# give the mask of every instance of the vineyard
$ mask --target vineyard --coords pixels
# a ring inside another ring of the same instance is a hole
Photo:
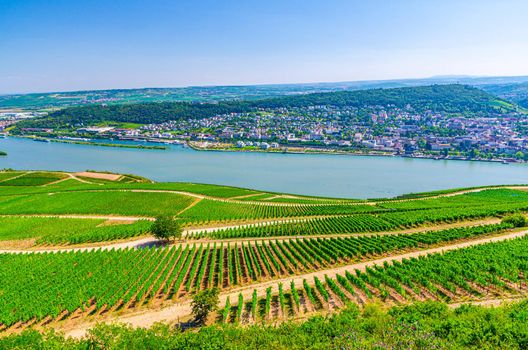
[[[155,183],[132,175],[91,178],[93,173],[32,172],[0,171],[0,335],[19,332],[27,328],[43,329],[130,315],[187,306],[200,292],[218,288],[221,302],[213,317],[219,323],[248,324],[279,321],[319,313],[332,313],[351,303],[363,308],[374,302],[389,306],[427,300],[454,302],[517,297],[527,294],[526,280],[528,237],[482,245],[486,242],[525,236],[528,193],[524,187],[445,191],[369,201],[311,197],[257,191],[233,187],[185,183]],[[184,235],[178,242],[152,238],[152,222],[164,214]],[[191,316],[177,310],[170,321]],[[429,254],[446,249],[444,254]]]
[[[335,266],[375,257],[388,252],[400,252],[410,249],[424,248],[442,243],[495,233],[508,229],[509,225],[501,224],[404,235],[323,239],[319,238],[251,243],[220,244],[216,243],[181,245],[168,248],[82,252],[0,255],[3,304],[0,308],[0,322],[7,327],[17,322],[41,321],[47,317],[54,318],[80,312],[91,314],[96,314],[181,298],[195,291],[215,286],[224,289]]]
[[[372,213],[385,210],[369,205],[304,205],[300,204],[294,205],[270,205],[230,202],[222,202],[208,199],[204,199],[181,215],[182,219],[189,222],[202,222],[240,220],[248,220],[272,218],[286,218],[308,216],[335,215],[340,215],[356,213]]]
[[[10,196],[0,196],[0,213],[13,215],[18,214],[88,214],[153,216],[163,214],[176,214],[191,204],[193,199],[187,196],[171,193],[157,193],[109,191],[91,192],[72,191],[47,194],[41,194]]]
[[[38,172],[32,172],[24,174],[20,176],[12,177],[8,178],[3,181],[0,181],[0,186],[37,186],[50,184],[50,183],[64,179],[67,177],[65,174],[60,173]]]
[[[42,217],[12,217],[0,217],[0,241],[11,240],[20,240],[35,239],[36,245],[49,244],[75,244],[91,242],[97,242],[134,237],[146,234],[150,229],[151,223],[144,220],[140,220],[133,223],[109,222],[104,219],[77,219],[67,218],[61,219]]]
[[[368,215],[364,214],[359,214],[347,216],[340,216],[289,221],[285,223],[268,224],[264,225],[257,224],[244,227],[221,229],[207,232],[203,231],[193,234],[192,238],[202,238],[206,237],[222,239],[233,238],[291,236],[298,236],[353,233],[391,231],[408,228],[416,227],[426,224],[445,222],[454,222],[496,216],[528,209],[527,203],[500,204],[470,208],[466,207],[458,207],[382,213]]]
[[[251,300],[247,300],[240,294],[236,305],[227,304],[219,322],[250,323],[298,316],[317,311],[329,312],[345,306],[350,303],[362,305],[378,300],[392,305],[427,300],[451,302],[496,298],[513,298],[527,296],[528,286],[526,278],[528,271],[526,251],[528,247],[528,238],[523,238],[505,242],[490,244],[442,254],[438,254],[377,265],[360,270],[347,271],[332,278],[326,275],[322,279],[315,277],[310,280],[303,279],[302,284],[296,285],[293,281],[288,285],[278,284],[267,289],[265,294],[258,296],[256,292]]]

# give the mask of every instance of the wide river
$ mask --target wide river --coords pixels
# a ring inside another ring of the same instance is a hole
[[[334,155],[315,155],[197,151],[175,145],[166,150],[149,150],[103,147],[58,143],[47,143],[15,138],[0,139],[0,150],[8,152],[8,157],[0,157],[0,168],[78,171],[90,169],[95,170],[137,174],[158,181],[179,181],[228,185],[280,192],[335,197],[362,198],[388,197],[406,193],[461,187],[500,184],[528,184],[528,166],[524,164],[508,164],[476,162],[414,159],[407,158]]]

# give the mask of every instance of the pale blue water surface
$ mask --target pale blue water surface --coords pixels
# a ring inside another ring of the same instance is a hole
[[[406,193],[461,187],[500,184],[528,184],[528,164],[507,164],[480,162],[429,160],[394,157],[374,157],[335,155],[318,155],[196,151],[176,145],[168,146],[169,150],[149,150],[103,147],[58,143],[46,143],[9,137],[0,140],[0,150],[8,152],[8,157],[0,157],[0,168],[78,171],[89,169],[138,174],[159,181],[180,181],[228,185],[280,192],[335,197],[366,198],[389,197]]]

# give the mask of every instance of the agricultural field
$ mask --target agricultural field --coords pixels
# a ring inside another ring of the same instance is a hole
[[[18,321],[27,322],[35,318],[38,322],[48,316],[55,318],[64,312],[64,316],[87,310],[97,313],[102,309],[114,311],[138,306],[183,298],[190,293],[210,287],[228,289],[234,286],[250,284],[341,265],[383,255],[388,252],[403,252],[412,248],[421,249],[448,242],[497,233],[512,228],[505,224],[501,224],[404,235],[323,239],[318,238],[248,243],[205,243],[174,246],[170,248],[59,253],[5,254],[0,256],[0,263],[2,267],[2,297],[10,303],[0,307],[0,322],[8,327]]]
[[[178,194],[168,193],[156,193],[108,191],[89,191],[83,192],[78,191],[74,192],[66,192],[13,196],[4,196],[0,198],[0,212],[4,214],[85,214],[153,216],[164,214],[170,214],[175,215],[193,202],[192,198]]]
[[[0,217],[0,241],[31,240],[37,245],[56,244],[74,244],[105,241],[128,238],[139,236],[148,232],[151,224],[144,220],[139,220],[132,223],[115,221],[103,219],[83,219],[65,218],[59,219],[51,217],[23,217],[10,216],[6,217]]]
[[[34,186],[47,185],[51,183],[65,179],[67,175],[60,173],[38,172],[30,172],[21,175],[6,179],[0,182],[0,186]],[[8,172],[8,176],[10,175]]]
[[[528,232],[525,228],[528,208],[528,187],[522,186],[434,192],[429,194],[365,201],[298,196],[222,186],[184,183],[156,183],[136,176],[87,172],[75,173],[32,171],[6,171],[0,174],[0,337],[34,329],[41,331],[53,329],[84,333],[88,324],[109,320],[133,320],[131,324],[147,328],[157,320],[172,323],[191,320],[191,302],[197,294],[215,289],[219,292],[218,308],[208,318],[207,323],[228,324],[280,323],[316,315],[336,314],[351,304],[362,310],[375,302],[385,308],[425,301],[452,303],[522,298],[527,294],[525,250],[528,246]],[[181,227],[181,238],[174,242],[152,238],[153,223],[160,216],[167,216]]]
[[[503,298],[524,298],[528,290],[526,275],[528,271],[526,261],[527,237],[516,240],[479,246],[457,251],[395,261],[344,272],[331,277],[325,275],[321,277],[315,276],[309,279],[303,279],[301,283],[285,285],[281,283],[269,287],[260,295],[255,291],[250,299],[245,299],[241,293],[237,303],[232,305],[230,300],[225,304],[218,322],[244,323],[267,322],[282,318],[288,318],[320,311],[327,313],[351,304],[365,305],[376,300],[384,303],[395,304],[429,301],[460,302],[476,299]]]

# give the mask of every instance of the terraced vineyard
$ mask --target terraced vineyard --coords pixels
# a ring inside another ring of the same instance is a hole
[[[223,314],[221,322],[241,322],[248,323],[293,317],[317,311],[329,312],[343,307],[349,303],[363,305],[376,300],[391,304],[397,304],[428,300],[451,302],[496,298],[522,298],[528,294],[528,286],[526,278],[528,271],[526,251],[528,247],[528,237],[515,240],[478,246],[461,250],[392,262],[349,271],[330,277],[326,275],[322,278],[314,277],[309,280],[304,279],[302,284],[278,285],[268,288],[265,294],[257,297],[257,308],[251,308],[248,301],[240,294],[238,304],[232,305]]]
[[[27,173],[23,173],[18,176],[18,174],[13,177],[9,176],[10,174],[4,179],[0,182],[0,186],[34,186],[47,185],[54,182],[62,180],[67,178],[67,175],[62,173],[38,172],[31,172]]]
[[[283,205],[242,203],[234,202],[217,201],[209,199],[205,199],[181,215],[183,220],[190,222],[208,222],[238,220],[248,220],[272,218],[285,218],[309,216],[334,215],[341,215],[357,213],[372,213],[385,210],[383,209],[369,205],[310,204],[310,205],[305,204]]]
[[[80,219],[66,218],[60,219],[49,217],[11,217],[0,217],[0,241],[34,239],[37,245],[44,244],[56,244],[67,243],[72,244],[107,241],[117,239],[129,238],[144,235],[150,230],[151,223],[144,220],[140,220],[132,223],[111,221],[103,219]]]
[[[2,297],[7,303],[0,307],[0,322],[8,327],[16,322],[40,321],[48,317],[55,318],[79,312],[99,313],[122,308],[127,309],[149,303],[157,303],[184,297],[194,291],[214,286],[225,289],[239,285],[244,285],[349,263],[379,256],[388,252],[400,252],[412,249],[429,247],[437,244],[495,233],[512,227],[505,224],[501,224],[404,235],[319,239],[297,239],[282,241],[226,244],[216,243],[181,245],[177,247],[152,249],[57,253],[40,253],[13,255],[0,255],[2,287]]]
[[[116,176],[86,172],[79,174],[13,171],[0,174],[0,333],[9,334],[28,328],[45,329],[100,321],[113,317],[121,318],[139,312],[153,317],[137,318],[139,326],[156,319],[152,314],[161,313],[161,321],[174,321],[188,318],[190,301],[199,292],[218,287],[222,304],[214,317],[221,323],[273,322],[307,314],[332,312],[351,302],[362,307],[373,301],[391,305],[427,300],[454,301],[514,297],[526,294],[526,259],[522,250],[528,246],[528,238],[474,247],[469,246],[495,240],[524,236],[525,215],[528,210],[528,192],[525,187],[446,191],[408,199],[366,201],[296,196],[221,186],[181,183],[154,183],[132,175]],[[185,228],[184,240],[167,243],[149,237],[152,223],[159,215],[168,215]],[[463,248],[443,254],[426,255],[431,252]],[[397,256],[413,256],[402,260]]]
[[[207,237],[223,239],[230,238],[261,237],[318,235],[389,231],[422,226],[420,225],[443,222],[454,222],[496,216],[521,210],[528,210],[527,202],[515,203],[477,206],[473,207],[458,207],[396,212],[386,212],[367,215],[363,214],[319,218],[282,223],[261,225],[257,224],[244,227],[223,229],[207,232],[199,232],[193,235],[194,239]]]

